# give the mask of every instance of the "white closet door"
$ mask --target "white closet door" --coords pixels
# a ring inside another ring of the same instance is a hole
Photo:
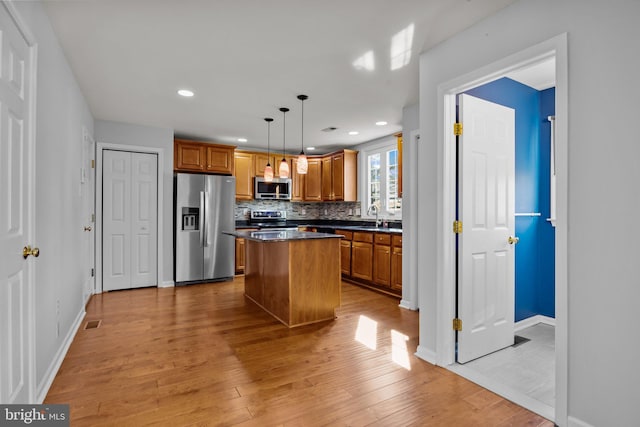
[[[157,156],[153,154],[132,153],[132,234],[131,287],[157,286]]]
[[[103,273],[103,290],[106,291],[131,288],[131,230],[132,226],[131,213],[131,152],[104,150],[103,155]]]
[[[110,150],[103,150],[103,290],[107,291],[157,285],[157,156],[153,154],[135,153]]]

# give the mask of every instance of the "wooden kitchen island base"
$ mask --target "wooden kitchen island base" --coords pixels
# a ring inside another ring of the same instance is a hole
[[[266,240],[254,240],[247,237],[245,251],[245,295],[273,316],[289,327],[293,327],[323,321],[335,319],[335,309],[340,306],[341,280],[339,238],[316,238],[272,241]]]

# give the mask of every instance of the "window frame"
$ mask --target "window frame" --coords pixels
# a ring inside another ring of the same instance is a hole
[[[359,190],[361,205],[361,217],[365,219],[375,219],[375,215],[370,215],[368,212],[370,199],[369,196],[370,185],[369,178],[369,156],[379,153],[381,170],[380,179],[380,197],[382,208],[378,215],[379,219],[385,219],[395,221],[402,221],[402,208],[392,211],[389,210],[387,204],[388,197],[387,190],[389,186],[387,179],[388,171],[388,151],[397,150],[397,139],[394,135],[390,135],[375,142],[370,144],[366,144],[360,147],[359,164]],[[400,170],[396,168],[399,177]],[[399,196],[398,200],[403,200]],[[396,163],[397,168],[400,166]]]

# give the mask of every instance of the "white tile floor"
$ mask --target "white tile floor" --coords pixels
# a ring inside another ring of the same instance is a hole
[[[554,406],[555,402],[555,327],[540,323],[520,331],[515,334],[531,340],[517,346],[504,349],[467,363],[464,365],[477,371],[550,406]]]

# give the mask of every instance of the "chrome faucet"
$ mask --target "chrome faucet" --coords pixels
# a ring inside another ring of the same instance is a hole
[[[379,213],[378,209],[376,205],[370,205],[368,209],[367,214],[370,215],[372,210],[375,215],[375,227],[378,228],[381,222],[378,217]]]

